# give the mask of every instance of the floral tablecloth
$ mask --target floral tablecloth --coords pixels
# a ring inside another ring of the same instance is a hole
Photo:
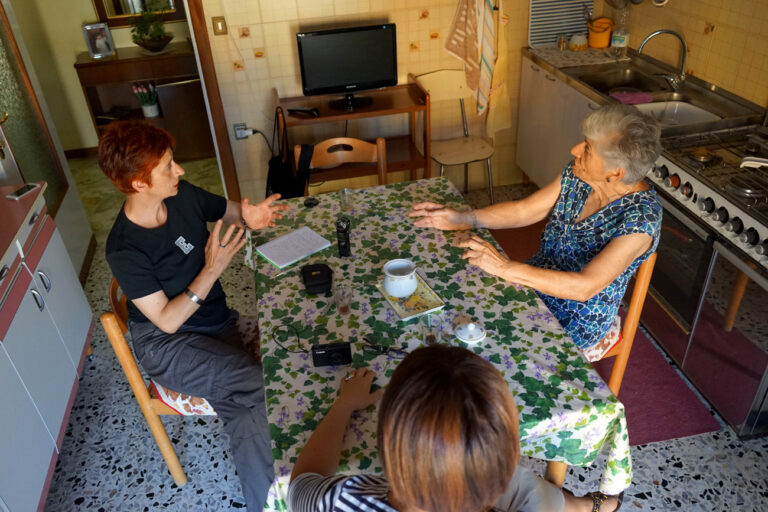
[[[267,504],[267,510],[287,510],[285,500],[290,472],[298,454],[336,397],[340,379],[347,375],[349,367],[314,367],[308,352],[310,344],[353,341],[353,367],[368,366],[378,372],[374,385],[386,385],[400,359],[389,354],[379,355],[362,350],[363,334],[385,345],[407,346],[410,351],[422,344],[424,317],[401,322],[375,286],[385,261],[403,256],[415,261],[421,275],[445,302],[442,341],[466,346],[495,365],[506,378],[518,404],[522,453],[536,458],[563,461],[570,465],[589,465],[603,449],[608,457],[600,482],[600,491],[615,495],[630,485],[632,470],[624,408],[564,332],[561,326],[531,288],[511,286],[460,259],[462,250],[452,245],[467,233],[415,228],[406,213],[418,201],[431,200],[459,208],[468,208],[457,190],[446,178],[435,178],[352,191],[354,207],[344,213],[352,220],[351,239],[352,257],[338,257],[334,222],[341,212],[337,192],[316,196],[320,203],[313,208],[304,207],[303,198],[287,200],[292,207],[274,229],[250,233],[246,246],[246,263],[254,269],[267,405],[276,475]],[[254,247],[305,224],[330,241],[332,246],[282,271],[255,254]],[[345,438],[339,473],[383,472],[376,454],[376,407],[355,414]],[[333,270],[334,284],[347,283],[352,289],[351,313],[339,314],[330,295],[313,296],[306,294],[298,268],[306,263],[326,262]],[[468,346],[452,336],[452,327],[470,319],[484,326],[489,336],[477,345]],[[493,241],[487,230],[477,231],[481,236]]]

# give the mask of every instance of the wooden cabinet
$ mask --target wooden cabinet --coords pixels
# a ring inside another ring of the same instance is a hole
[[[347,121],[356,119],[371,118],[401,114],[408,114],[410,133],[402,136],[386,137],[387,169],[388,173],[406,170],[411,170],[411,179],[416,179],[416,169],[425,168],[425,177],[431,177],[430,152],[430,112],[429,95],[416,82],[368,91],[363,91],[359,94],[373,99],[370,105],[358,108],[351,112],[329,108],[329,102],[334,99],[338,99],[339,95],[302,96],[298,97],[278,98],[278,103],[284,111],[286,118],[278,120],[288,128],[314,125],[336,121]],[[343,165],[335,168],[314,170],[310,175],[310,183],[372,175],[377,175],[377,165],[373,163],[368,164],[357,163]],[[317,108],[318,116],[290,115],[289,108]],[[424,115],[423,131],[417,134],[417,116],[420,112]],[[423,154],[417,147],[418,141],[424,149]],[[293,147],[288,147],[288,154],[293,156]]]
[[[132,95],[132,84],[139,82],[152,82],[157,86],[161,116],[148,121],[170,132],[177,140],[175,158],[179,161],[213,157],[215,153],[194,52],[188,42],[170,43],[165,54],[147,56],[140,47],[118,48],[115,57],[93,60],[86,51],[78,55],[75,67],[97,132],[115,119],[144,119],[138,100]]]
[[[43,197],[44,186],[17,201],[6,199],[5,195],[16,187],[0,187],[0,215],[5,221],[0,227],[0,244],[2,269],[9,269],[0,275],[0,397],[5,411],[0,427],[0,501],[11,512],[41,510],[66,428],[90,336],[94,325],[91,311],[65,247],[51,217],[46,215]]]
[[[581,123],[588,114],[599,107],[596,103],[524,56],[522,60],[520,96],[517,137],[516,161],[519,167],[540,187],[545,186],[561,173],[565,165],[571,160],[570,149],[582,140]]]

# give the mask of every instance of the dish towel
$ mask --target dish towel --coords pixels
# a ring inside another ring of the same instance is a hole
[[[498,22],[496,35],[497,47],[497,59],[493,71],[493,78],[490,93],[488,112],[486,123],[486,132],[488,136],[493,137],[497,131],[512,127],[511,99],[506,81],[508,74],[508,49],[506,37],[506,29],[510,18],[505,12],[503,1],[499,0],[498,5]]]
[[[482,32],[480,40],[480,74],[479,87],[477,93],[477,114],[482,115],[485,111],[488,105],[494,73],[494,67],[496,63],[496,35],[495,22],[491,0],[481,0],[481,4],[478,5],[478,20],[482,20]]]
[[[459,0],[457,10],[447,36],[444,48],[453,55],[464,63],[467,86],[472,90],[476,90],[480,81],[480,71],[478,37],[478,22],[476,4],[476,0]]]

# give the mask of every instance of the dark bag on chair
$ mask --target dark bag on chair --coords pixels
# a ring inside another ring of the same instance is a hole
[[[303,197],[309,174],[309,164],[313,152],[309,150],[309,156],[303,167],[305,150],[303,145],[298,170],[295,174],[292,168],[290,155],[288,151],[287,135],[284,121],[282,125],[282,131],[279,127],[278,116],[282,117],[282,108],[277,106],[275,117],[272,141],[273,155],[268,162],[268,172],[266,188],[266,196],[278,193],[284,198]],[[276,149],[277,155],[273,154]]]

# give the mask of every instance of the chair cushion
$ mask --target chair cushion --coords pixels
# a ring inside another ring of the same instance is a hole
[[[216,415],[215,411],[206,399],[176,392],[152,380],[151,384],[155,391],[159,400],[173,409],[181,415]],[[260,361],[260,342],[257,321],[256,317],[243,316],[241,315],[238,320],[237,326],[242,338],[244,344],[246,348],[257,361]]]
[[[452,139],[431,141],[431,157],[438,163],[445,166],[457,165],[487,159],[493,155],[494,149],[492,145],[484,139],[479,137],[469,136],[471,137],[459,137]]]
[[[582,350],[583,353],[590,362],[594,362],[600,360],[617,344],[622,340],[621,329],[621,317],[617,314],[610,329],[604,338],[600,342],[593,346]]]

